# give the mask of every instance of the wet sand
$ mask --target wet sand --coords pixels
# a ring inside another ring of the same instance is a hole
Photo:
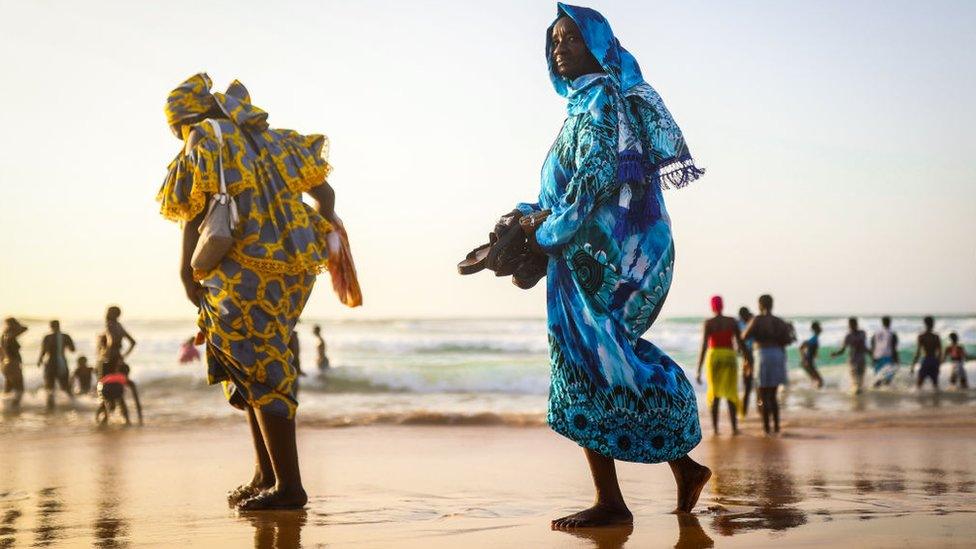
[[[115,427],[103,430],[4,434],[0,457],[0,546],[198,547],[577,547],[581,548],[755,546],[904,547],[971,546],[976,532],[976,427],[971,422],[942,426],[799,428],[780,438],[762,438],[751,425],[742,437],[707,437],[692,455],[715,471],[694,515],[673,516],[674,486],[666,465],[619,464],[623,491],[635,515],[634,527],[564,533],[549,531],[549,520],[587,505],[593,496],[580,450],[572,443],[540,427],[377,426],[342,429],[301,428],[300,439],[303,472],[311,500],[306,512],[240,515],[225,508],[224,491],[250,476],[248,437],[244,425],[172,429]]]

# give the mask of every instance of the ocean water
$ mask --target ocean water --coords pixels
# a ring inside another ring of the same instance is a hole
[[[545,320],[541,319],[481,319],[332,321],[305,319],[297,328],[302,346],[301,359],[308,376],[301,378],[300,421],[310,425],[339,426],[382,423],[405,424],[494,424],[531,425],[543,423],[549,379]],[[177,353],[180,342],[196,333],[193,322],[165,320],[126,320],[125,325],[139,343],[129,361],[133,379],[138,385],[147,423],[156,424],[229,420],[240,414],[226,404],[218,387],[207,386],[203,363],[178,364]],[[817,414],[932,405],[925,392],[916,393],[907,365],[913,354],[915,337],[922,327],[918,317],[896,317],[892,323],[901,340],[902,367],[892,387],[877,391],[855,401],[851,398],[848,371],[843,357],[829,358],[846,333],[847,317],[818,317],[824,329],[821,339],[820,368],[827,387],[816,392],[800,368],[795,344],[790,351],[786,408]],[[17,414],[6,403],[0,430],[40,428],[54,424],[91,425],[96,402],[87,396],[71,402],[58,393],[58,407],[50,414],[44,408],[46,393],[41,387],[40,369],[36,367],[39,340],[48,331],[45,321],[29,320],[29,331],[21,337],[27,393]],[[660,319],[645,337],[666,350],[685,370],[701,397],[706,387],[694,383],[694,370],[700,344],[701,318]],[[101,321],[63,321],[63,330],[74,338],[80,355],[94,356],[94,341],[102,326]],[[944,337],[951,331],[957,332],[972,354],[976,354],[976,317],[938,318],[936,328]],[[315,371],[315,347],[310,328],[318,322],[323,327],[332,367],[324,376]],[[939,404],[975,406],[976,392],[945,390]],[[808,337],[811,318],[792,318],[801,339]],[[861,317],[861,324],[869,333],[881,325],[877,317]],[[970,379],[976,383],[976,362],[967,364]],[[947,387],[948,367],[943,365],[942,386]]]

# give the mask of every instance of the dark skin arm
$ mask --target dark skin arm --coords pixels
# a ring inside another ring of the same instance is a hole
[[[702,384],[702,370],[704,358],[707,351],[708,336],[710,335],[710,321],[706,321],[703,323],[702,334],[702,341],[697,366],[696,380],[699,385]]]
[[[754,315],[749,321],[744,331],[742,332],[741,337],[743,340],[752,338],[754,335],[753,333],[755,329],[756,322],[758,317]]]
[[[309,189],[308,193],[316,203],[316,211],[321,215],[334,224],[338,221],[335,212],[335,191],[327,181],[323,181],[322,183]]]
[[[831,353],[831,357],[836,357],[842,355],[847,349],[847,340],[845,336],[845,340],[843,342],[842,347],[835,351],[836,352]]]
[[[37,364],[41,367],[43,360],[48,353],[48,346],[49,336],[45,336],[42,342],[40,353]]]
[[[198,216],[183,226],[181,256],[180,277],[184,287],[187,299],[196,307],[199,307],[199,300],[205,289],[193,278],[193,270],[191,266],[191,259],[199,238],[199,229],[205,214],[202,211]]]
[[[898,350],[898,338],[897,334],[892,333],[892,356],[894,364],[900,365],[900,360]]]
[[[923,347],[922,340],[923,336],[921,334],[917,339],[917,346],[915,355],[912,361],[910,369],[910,373],[913,373],[915,368],[916,363],[918,362],[921,356]]]

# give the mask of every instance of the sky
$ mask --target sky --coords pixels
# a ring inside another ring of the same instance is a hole
[[[0,282],[0,316],[95,318],[110,304],[121,304],[130,318],[193,318],[178,278],[179,228],[159,217],[155,196],[168,164],[181,148],[166,126],[162,107],[169,90],[197,71],[208,71],[218,92],[236,77],[248,86],[254,103],[270,113],[271,126],[329,135],[338,212],[348,228],[366,302],[362,309],[346,310],[333,297],[327,275],[320,277],[305,314],[317,318],[544,316],[544,283],[527,292],[487,273],[460,278],[454,265],[484,239],[498,216],[537,196],[541,163],[565,116],[565,102],[551,89],[544,57],[544,32],[555,16],[555,3],[530,1],[106,2],[0,1],[0,126],[0,225],[4,234]],[[711,295],[722,294],[727,304],[754,304],[757,295],[772,292],[783,314],[880,313],[970,313],[976,310],[976,104],[976,3],[944,1],[685,1],[631,2],[606,0],[587,4],[602,11],[677,119],[705,177],[686,189],[665,192],[676,241],[677,264],[664,316],[704,315]]]

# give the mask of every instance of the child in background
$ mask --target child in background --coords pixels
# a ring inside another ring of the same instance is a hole
[[[823,388],[824,382],[815,365],[819,350],[819,336],[822,331],[820,323],[817,320],[811,323],[811,328],[813,335],[808,339],[801,343],[800,348],[801,366],[815,384],[818,389]]]
[[[92,390],[92,378],[94,369],[88,365],[87,357],[83,355],[78,357],[76,367],[69,381],[69,388],[73,388],[75,380],[78,384],[78,395],[89,394]]]
[[[186,364],[191,362],[200,360],[200,355],[195,345],[195,337],[190,337],[182,343],[179,352],[179,364]]]
[[[118,406],[127,425],[131,425],[126,404],[124,398],[124,390],[128,382],[126,374],[121,373],[111,373],[102,377],[99,381],[98,386],[99,406],[96,411],[96,422],[102,425],[106,424],[110,413]]]
[[[953,332],[949,334],[950,345],[945,350],[944,355],[951,365],[950,384],[956,386],[960,389],[968,389],[968,381],[965,369],[965,362],[968,358],[964,346],[959,344],[959,338],[957,333]]]

